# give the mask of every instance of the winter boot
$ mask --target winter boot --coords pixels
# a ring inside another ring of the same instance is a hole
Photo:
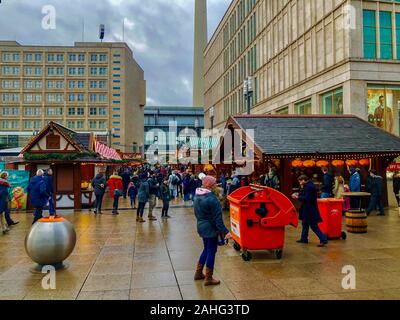
[[[220,281],[213,278],[213,270],[208,268],[206,268],[206,272],[204,285],[207,286],[212,286],[219,285],[220,283]]]
[[[205,278],[205,276],[203,272],[204,266],[199,263],[196,268],[196,270],[194,278],[195,281],[204,280]]]

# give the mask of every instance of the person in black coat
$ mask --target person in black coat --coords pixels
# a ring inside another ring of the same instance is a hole
[[[393,191],[397,200],[398,205],[400,208],[400,195],[399,197],[400,189],[400,176],[399,172],[396,172],[393,177]]]
[[[122,179],[123,187],[123,195],[124,199],[128,199],[127,198],[128,187],[131,181],[131,177],[129,172],[128,170],[124,170],[120,175]]]
[[[318,194],[316,186],[314,184],[307,176],[304,175],[299,177],[298,181],[299,181],[301,188],[300,194],[294,194],[292,198],[297,199],[301,202],[300,215],[299,217],[302,222],[303,229],[301,238],[298,243],[308,244],[309,230],[311,228],[313,232],[317,235],[320,241],[319,247],[323,247],[328,244],[328,240],[326,235],[322,233],[320,229],[318,224],[322,222],[322,219],[318,207]]]
[[[369,205],[367,211],[367,215],[370,215],[372,211],[373,211],[377,208],[378,208],[380,213],[377,215],[382,216],[386,215],[385,214],[384,207],[382,203],[381,198],[383,194],[383,178],[377,174],[376,170],[372,170],[371,172],[370,170],[370,176],[371,178],[367,188],[367,192],[371,193],[371,197]]]
[[[334,179],[333,175],[329,172],[328,168],[324,167],[322,170],[324,175],[323,176],[323,180],[321,188],[321,197],[322,199],[331,198],[333,193],[333,189]]]

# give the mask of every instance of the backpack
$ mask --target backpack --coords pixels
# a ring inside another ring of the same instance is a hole
[[[171,180],[172,185],[177,186],[179,183],[179,178],[177,176],[173,176],[172,181]]]

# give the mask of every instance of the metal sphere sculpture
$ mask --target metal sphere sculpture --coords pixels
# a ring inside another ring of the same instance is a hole
[[[33,225],[25,240],[25,249],[30,258],[40,266],[38,267],[50,265],[53,266],[57,269],[61,269],[65,267],[63,263],[70,255],[74,250],[76,242],[76,233],[72,224],[64,218],[58,217],[42,218]]]

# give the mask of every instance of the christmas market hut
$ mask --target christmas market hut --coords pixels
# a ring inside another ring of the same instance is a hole
[[[360,169],[364,191],[369,170],[375,169],[384,180],[384,204],[388,204],[387,180],[386,175],[388,166],[400,155],[400,138],[385,131],[353,115],[328,116],[322,115],[311,115],[307,116],[299,115],[252,115],[248,116],[234,116],[229,118],[225,128],[227,132],[222,139],[217,151],[219,155],[221,164],[219,167],[225,169],[228,164],[232,170],[244,163],[236,163],[235,159],[223,160],[223,153],[226,134],[233,135],[228,139],[234,149],[237,144],[232,142],[237,134],[241,141],[239,154],[246,149],[246,141],[252,140],[253,150],[246,150],[247,154],[251,153],[254,164],[253,181],[268,172],[268,167],[275,166],[278,170],[281,182],[280,186],[281,190],[285,195],[290,196],[299,189],[297,178],[302,174],[308,175],[317,185],[322,179],[322,167],[328,167],[332,174],[343,176],[348,183],[351,168]],[[236,154],[235,149],[231,154]],[[252,132],[250,137],[248,132]]]
[[[47,169],[51,168],[53,172],[53,180],[55,192],[54,196],[57,209],[80,209],[85,206],[90,206],[94,199],[90,184],[90,182],[98,171],[106,172],[110,166],[119,166],[124,163],[117,151],[104,145],[98,143],[92,133],[78,133],[70,130],[54,122],[50,122],[36,135],[29,142],[22,150],[19,158],[8,165],[8,168],[13,165],[15,169],[21,168],[21,165],[25,165],[25,170],[30,172],[31,177],[35,175],[38,169]]]

